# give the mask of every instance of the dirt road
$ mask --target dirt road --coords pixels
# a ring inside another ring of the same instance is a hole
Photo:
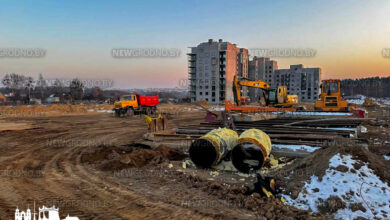
[[[186,169],[182,171],[182,161],[159,161],[153,165],[125,169],[108,164],[102,170],[101,165],[106,161],[112,161],[118,153],[111,149],[143,140],[143,136],[147,131],[144,120],[138,117],[130,118],[115,118],[107,113],[98,114],[28,118],[11,118],[3,119],[2,123],[14,123],[15,126],[0,131],[0,219],[13,219],[16,207],[21,210],[32,209],[34,204],[38,207],[54,205],[59,208],[61,220],[68,214],[83,219],[219,219],[257,219],[261,216],[277,217],[273,215],[296,217],[302,215],[301,219],[308,218],[307,212],[292,210],[274,201],[270,201],[257,198],[248,198],[241,193],[241,186],[248,180],[226,175],[224,181],[218,182],[209,176],[209,170]],[[197,124],[203,119],[204,113],[188,112],[169,120],[168,124],[170,128],[191,124]],[[234,181],[240,184],[238,188],[225,183]],[[21,125],[26,126],[22,130]]]
[[[0,131],[0,213],[1,219],[13,219],[16,206],[23,210],[33,207],[34,201],[38,207],[55,205],[59,207],[62,220],[68,213],[72,216],[77,216],[81,219],[135,219],[148,218],[152,219],[173,218],[187,219],[214,218],[254,217],[248,210],[224,208],[221,205],[219,210],[201,202],[206,201],[212,204],[223,204],[222,200],[187,185],[185,181],[172,181],[172,175],[149,175],[149,178],[129,178],[124,175],[118,176],[108,172],[99,171],[90,166],[81,163],[81,158],[84,153],[94,147],[129,144],[134,141],[142,140],[142,136],[147,131],[144,122],[140,117],[133,120],[122,118],[115,118],[107,114],[101,114],[74,116],[44,117],[25,119],[6,119],[7,123],[24,123],[32,126],[24,130]],[[171,120],[169,125],[173,127],[180,124],[193,123],[193,115],[185,115],[179,119]]]

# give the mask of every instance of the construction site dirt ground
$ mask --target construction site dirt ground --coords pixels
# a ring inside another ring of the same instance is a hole
[[[28,207],[32,208],[33,204],[59,207],[61,220],[68,214],[84,219],[246,219],[314,219],[321,219],[329,217],[316,215],[281,203],[278,199],[273,198],[267,199],[255,194],[251,196],[244,195],[244,188],[254,183],[255,177],[232,172],[196,169],[184,166],[182,161],[186,156],[182,151],[161,146],[151,150],[139,143],[148,144],[144,138],[147,129],[144,119],[138,116],[117,118],[107,112],[90,114],[45,116],[33,117],[10,117],[0,118],[0,219],[13,219],[16,206],[24,210]],[[201,111],[183,111],[171,116],[168,122],[169,129],[191,124],[198,124],[204,119],[205,113]],[[382,136],[374,137],[381,139],[388,138],[388,131],[381,130]],[[303,167],[310,163],[302,161]],[[278,181],[285,181],[282,177],[278,177]],[[385,155],[390,152],[380,152]],[[288,185],[284,182],[280,185]],[[292,169],[288,167],[284,170]]]
[[[60,208],[61,218],[68,213],[81,219],[136,219],[147,218],[151,219],[174,218],[180,219],[223,218],[256,218],[258,207],[249,208],[242,205],[242,199],[229,200],[227,190],[222,181],[207,180],[209,171],[205,170],[194,178],[188,178],[179,171],[182,166],[181,162],[160,161],[143,167],[131,167],[127,170],[122,167],[109,167],[102,168],[101,164],[115,157],[113,146],[128,145],[132,143],[143,141],[143,136],[147,131],[145,121],[141,118],[114,118],[110,113],[75,115],[46,117],[10,118],[2,119],[7,128],[0,131],[0,219],[10,219],[14,214],[15,208],[26,209],[34,204],[50,206],[55,205]],[[199,123],[205,114],[197,112],[188,112],[170,120],[168,126],[173,127],[188,124]],[[295,217],[294,212],[286,209],[285,213]],[[98,156],[101,149],[109,152]],[[295,211],[304,215],[303,211]]]

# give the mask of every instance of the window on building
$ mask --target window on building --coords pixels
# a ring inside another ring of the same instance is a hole
[[[205,92],[205,95],[208,95],[208,92]]]
[[[202,92],[198,93],[201,95],[202,95]]]

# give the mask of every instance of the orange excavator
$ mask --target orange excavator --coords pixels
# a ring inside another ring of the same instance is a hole
[[[298,104],[298,95],[287,95],[287,86],[280,86],[276,88],[271,88],[269,84],[263,81],[259,81],[239,80],[237,76],[234,76],[233,81],[233,90],[235,105],[230,102],[225,100],[225,109],[229,111],[291,111],[295,111],[295,108],[291,107]],[[260,102],[261,106],[245,106],[243,100],[243,96],[241,96],[241,92],[242,86],[262,89],[264,92],[264,96]]]

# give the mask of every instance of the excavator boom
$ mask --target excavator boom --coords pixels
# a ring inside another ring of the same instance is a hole
[[[233,87],[234,99],[236,106],[240,106],[243,104],[242,101],[241,90],[242,86],[262,89],[264,92],[264,100],[266,106],[285,107],[299,104],[298,103],[298,95],[288,95],[287,88],[286,86],[280,86],[276,88],[270,88],[269,84],[263,81],[255,81],[243,80],[239,80],[237,76],[234,76],[233,81]]]
[[[241,87],[243,86],[255,88],[259,88],[267,92],[270,87],[271,86],[267,83],[263,81],[246,81],[244,80],[240,81],[237,76],[234,76],[233,83],[233,90],[235,102],[237,106],[241,106],[242,105],[241,98],[242,98],[241,93]]]

